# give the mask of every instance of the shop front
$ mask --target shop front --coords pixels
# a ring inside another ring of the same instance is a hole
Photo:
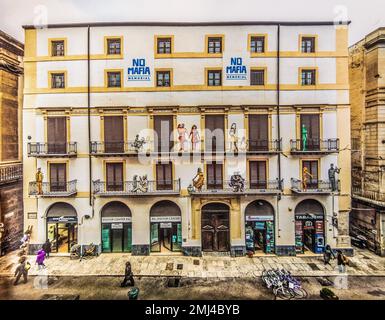
[[[296,253],[304,253],[308,250],[314,253],[320,254],[324,252],[325,240],[325,233],[324,210],[322,205],[316,200],[309,199],[303,201],[298,204],[295,210],[295,239]]]
[[[275,252],[275,239],[274,216],[274,209],[271,204],[263,200],[256,200],[248,205],[245,210],[245,224],[246,250],[256,253],[261,252],[268,254],[271,254]]]
[[[73,206],[69,204],[62,202],[53,204],[48,210],[47,213],[47,238],[51,243],[51,253],[69,253],[72,246],[78,243],[78,224],[77,213]]]
[[[132,218],[130,209],[123,203],[117,201],[113,201],[104,206],[101,211],[101,220],[102,252],[131,252],[132,246]]]
[[[182,236],[181,213],[180,208],[176,204],[171,201],[165,200],[166,201],[161,201],[153,205],[150,211],[150,236],[151,252],[160,252],[164,253],[171,252],[178,252],[182,251]]]

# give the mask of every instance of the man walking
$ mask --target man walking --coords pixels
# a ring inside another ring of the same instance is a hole
[[[340,273],[345,273],[346,271],[346,265],[348,264],[348,260],[346,256],[343,254],[341,250],[337,250],[337,262],[338,268]]]
[[[123,282],[121,283],[121,287],[134,286],[135,283],[134,282],[133,275],[131,267],[131,264],[128,260],[126,263],[125,272],[125,276]]]
[[[21,277],[22,275],[23,277],[24,283],[27,283],[28,271],[30,269],[30,265],[29,262],[26,261],[26,257],[24,256],[22,256],[19,260],[19,264],[16,269],[14,275],[16,278],[13,284],[16,286],[18,283]]]
[[[331,265],[330,262],[330,261],[332,258],[335,259],[335,256],[330,246],[331,245],[326,245],[325,248],[323,258],[324,256],[324,264],[327,265],[327,264]]]

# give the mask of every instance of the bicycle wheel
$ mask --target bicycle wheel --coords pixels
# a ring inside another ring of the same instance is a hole
[[[298,287],[293,289],[292,290],[292,291],[294,298],[299,299],[306,299],[308,295],[307,291],[305,289]]]
[[[291,299],[292,297],[292,293],[287,289],[283,287],[277,287],[279,288],[274,288],[273,293],[274,291],[275,296],[280,298],[283,299]]]

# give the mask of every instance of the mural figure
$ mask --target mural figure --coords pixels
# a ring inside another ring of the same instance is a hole
[[[189,136],[191,143],[192,149],[193,151],[197,150],[197,144],[199,143],[200,139],[199,133],[196,125],[194,124],[191,129]]]
[[[184,124],[182,123],[183,124],[178,124],[177,128],[179,144],[180,144],[180,148],[179,151],[184,151],[186,139],[187,131]]]
[[[147,175],[142,175],[144,176],[140,177],[140,191],[143,192],[148,192],[148,188],[149,188],[148,184],[148,180]]]
[[[247,137],[243,136],[240,143],[240,147],[241,151],[246,151],[247,149],[247,145],[246,138]]]
[[[43,173],[41,172],[41,168],[38,168],[36,174],[36,181],[38,194],[40,195],[44,192],[42,190],[43,178]]]
[[[135,150],[137,152],[143,148],[144,144],[146,144],[145,138],[144,137],[140,138],[139,139],[139,135],[137,134],[133,143],[131,143],[131,148],[132,146]]]
[[[332,191],[337,191],[338,189],[338,180],[336,180],[336,176],[337,172],[338,174],[340,173],[340,169],[336,167],[334,167],[334,164],[331,164],[329,169],[328,171],[328,175]]]
[[[204,184],[204,176],[203,172],[201,168],[198,168],[196,176],[194,177],[192,181],[193,181],[193,186],[196,190],[201,191]]]
[[[245,179],[241,176],[239,172],[233,172],[235,173],[231,176],[229,185],[233,190],[233,192],[244,192],[245,184]]]
[[[309,172],[307,167],[305,167],[303,168],[302,183],[303,187],[303,191],[307,191],[307,187],[308,179],[311,178],[312,180],[313,176],[313,175],[309,174],[311,173]]]
[[[137,192],[139,190],[139,186],[138,175],[134,175],[133,177],[132,188],[131,192]]]
[[[308,137],[308,131],[305,125],[302,125],[301,135],[302,137],[302,150],[305,151],[306,151],[307,147]]]
[[[142,177],[138,177],[138,175],[134,175],[132,184],[132,188],[131,192],[148,192],[148,188],[149,188],[148,184],[148,180],[147,175],[143,175]]]
[[[237,128],[236,123],[232,123],[229,133],[230,137],[230,150],[233,152],[238,152],[238,143]]]

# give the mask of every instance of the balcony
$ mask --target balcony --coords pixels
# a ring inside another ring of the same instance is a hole
[[[365,202],[369,202],[379,206],[385,207],[385,193],[380,192],[378,191],[362,190],[361,188],[357,187],[353,187],[352,190],[352,197],[358,200],[364,201]]]
[[[77,142],[61,143],[42,143],[36,142],[38,143],[28,143],[27,148],[28,157],[38,157],[42,158],[53,157],[77,157]]]
[[[335,194],[339,193],[340,189],[340,182],[338,179],[337,184],[337,190],[333,191],[332,184],[328,181],[324,180],[310,179],[306,182],[306,187],[304,184],[302,180],[297,180],[299,179],[292,178],[291,181],[291,189],[294,193],[301,194],[330,194],[335,193]]]
[[[91,141],[90,147],[91,155],[96,156],[133,156],[137,155],[141,153],[145,153],[150,152],[152,143],[148,142],[148,141],[143,144],[139,144],[135,141],[115,142],[103,142]]]
[[[54,197],[67,197],[75,195],[77,192],[76,183],[77,185],[77,180],[73,180],[68,182],[42,182],[44,183],[30,182],[29,185],[29,196]]]
[[[294,140],[290,140],[290,148],[291,154],[303,155],[306,154],[324,154],[339,153],[339,139],[329,139],[325,140],[317,139],[308,139],[306,146],[304,146],[301,139],[296,139]]]
[[[0,185],[14,182],[20,179],[22,179],[22,164],[10,164],[6,165],[1,165],[0,168]]]
[[[248,140],[247,145],[247,153],[250,154],[278,154],[282,149],[282,139],[278,140]]]
[[[190,194],[195,196],[204,195],[202,196],[213,195],[221,195],[225,196],[232,195],[230,196],[239,195],[260,195],[264,194],[269,195],[275,195],[281,193],[282,191],[283,180],[279,181],[277,178],[276,180],[262,181],[245,181],[243,189],[233,186],[230,180],[218,181],[209,181],[209,183],[205,183],[200,191],[194,188],[189,191]]]
[[[136,197],[145,196],[180,195],[180,179],[176,180],[168,181],[148,181],[145,183],[138,181],[134,181],[116,182],[111,183],[99,180],[93,181],[93,191],[95,195],[106,197],[121,196],[125,196]]]

